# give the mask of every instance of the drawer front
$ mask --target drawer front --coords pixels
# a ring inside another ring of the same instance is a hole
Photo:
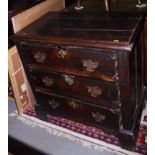
[[[62,74],[51,72],[50,73],[41,71],[31,70],[30,72],[31,86],[32,84],[35,88],[46,89],[46,91],[56,94],[59,94],[63,96],[67,96],[80,99],[90,103],[105,106],[112,108],[117,108],[120,106],[119,97],[119,87],[117,83],[105,82],[98,80],[73,76],[66,74]]]
[[[118,77],[117,70],[117,65],[116,54],[115,56],[113,52],[105,52],[101,50],[89,49],[83,48],[63,47],[54,46],[50,45],[34,44],[28,45],[30,44],[22,44],[22,54],[25,61],[30,64],[36,65],[43,68],[47,67],[51,70],[53,70],[59,72],[77,75],[77,76],[81,76],[97,78],[107,81],[116,81]]]
[[[41,110],[42,107],[45,112],[46,110],[48,114],[52,114],[58,116],[65,117],[73,120],[80,121],[97,126],[103,127],[107,127],[113,129],[117,129],[119,125],[119,114],[107,109],[100,108],[95,106],[91,106],[90,104],[81,102],[81,101],[74,99],[64,97],[60,96],[49,95],[42,93],[44,92],[40,92],[35,94],[39,105]]]

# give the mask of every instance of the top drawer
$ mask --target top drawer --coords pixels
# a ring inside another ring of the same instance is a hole
[[[96,49],[82,48],[58,46],[51,45],[45,44],[31,44],[23,43],[25,44],[21,44],[22,55],[26,63],[27,63],[36,67],[40,67],[55,71],[63,73],[71,74],[79,76],[90,77],[101,79],[107,81],[116,81],[118,76],[117,71],[117,61],[116,56],[113,52],[109,52],[101,50]]]

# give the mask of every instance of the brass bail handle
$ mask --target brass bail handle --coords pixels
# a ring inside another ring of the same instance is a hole
[[[47,77],[49,76],[44,76],[43,78],[42,76],[42,81],[44,84],[44,85],[49,87],[52,86],[54,81],[53,78]]]
[[[97,97],[102,94],[102,89],[97,86],[88,86],[87,89],[91,96],[93,97]]]
[[[87,71],[92,72],[94,72],[97,67],[98,67],[99,63],[97,62],[95,62],[90,59],[86,60],[82,60],[83,65]]]
[[[70,86],[74,84],[74,76],[70,76],[65,74],[63,76],[66,83],[68,83],[69,87]]]
[[[48,100],[48,102],[51,108],[55,109],[59,107],[61,105],[59,103],[54,100]]]
[[[94,121],[100,122],[104,121],[106,118],[106,116],[102,114],[101,114],[98,112],[95,113],[95,112],[90,113],[92,114],[92,117],[96,120]]]
[[[72,101],[68,101],[68,103],[74,110],[78,110],[79,108],[78,102],[77,104],[74,100],[70,100]]]
[[[43,63],[44,62],[46,58],[46,54],[42,52],[38,51],[34,53],[34,57],[36,61],[36,62]]]

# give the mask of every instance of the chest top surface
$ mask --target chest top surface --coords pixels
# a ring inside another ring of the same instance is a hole
[[[58,13],[54,12],[50,12],[45,15],[28,26],[16,34],[15,35],[14,39],[18,41],[19,40],[38,42],[46,43],[59,44],[69,45],[82,46],[87,46],[109,48],[128,50],[132,50],[131,49],[137,37],[143,26],[145,19],[145,15],[141,13],[123,13],[117,12],[113,13],[97,12],[60,12]]]

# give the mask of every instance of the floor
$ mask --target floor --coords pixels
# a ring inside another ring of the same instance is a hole
[[[92,148],[88,148],[84,147],[80,144],[72,141],[65,138],[51,135],[47,132],[46,132],[44,128],[37,127],[31,127],[22,123],[20,120],[17,120],[17,117],[13,117],[9,116],[8,121],[8,125],[9,145],[9,152],[13,153],[15,155],[117,155],[116,153],[112,153],[106,150],[101,152],[96,150]],[[8,110],[9,114],[15,111],[16,109],[15,103],[13,100],[9,100],[8,103]]]

